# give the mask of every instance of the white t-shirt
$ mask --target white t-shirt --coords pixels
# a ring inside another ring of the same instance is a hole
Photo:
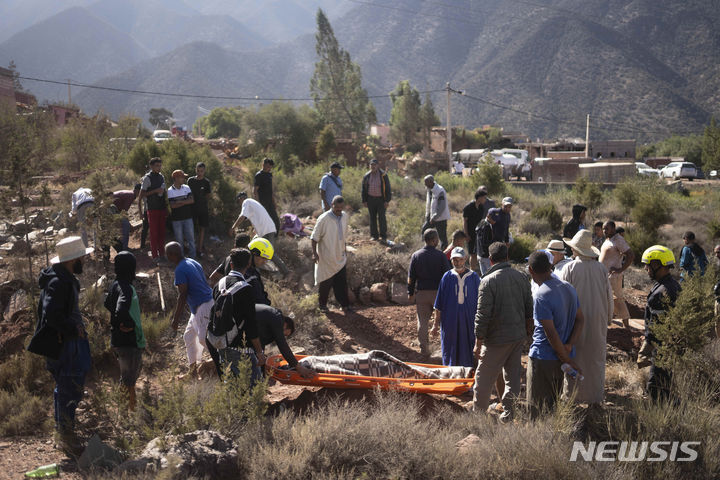
[[[277,232],[274,222],[265,209],[260,203],[253,199],[247,198],[243,203],[240,215],[245,217],[250,221],[258,236],[264,237],[266,235]]]
[[[462,174],[464,169],[464,164],[461,162],[457,161],[453,163],[453,165],[455,173]]]

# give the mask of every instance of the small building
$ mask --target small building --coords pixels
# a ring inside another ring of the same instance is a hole
[[[379,138],[379,144],[383,146],[391,146],[390,131],[390,126],[385,124],[375,124],[370,126],[370,135],[375,136]]]
[[[16,102],[13,82],[12,71],[8,69],[0,67],[0,103],[8,105],[10,107],[14,107]]]
[[[613,158],[634,159],[636,156],[636,140],[607,140],[603,141],[590,141],[590,156],[597,159],[601,158],[605,160]]]
[[[48,108],[53,112],[57,126],[63,126],[68,123],[71,118],[79,118],[80,111],[78,107],[56,104],[54,105],[49,105]]]

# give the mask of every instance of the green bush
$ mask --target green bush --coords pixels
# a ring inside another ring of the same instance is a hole
[[[595,182],[590,182],[586,177],[582,176],[577,179],[573,188],[573,194],[577,202],[585,206],[590,210],[598,208],[604,202],[604,194],[601,185]]]
[[[706,228],[708,232],[708,236],[713,240],[720,238],[720,219],[711,219],[707,224]]]
[[[500,195],[505,191],[506,185],[503,176],[503,171],[501,166],[495,163],[493,159],[488,155],[479,162],[473,176],[473,183],[476,185],[486,185],[489,195]]]
[[[529,215],[522,217],[519,223],[519,230],[523,233],[532,235],[539,238],[552,234],[553,230],[547,221],[543,219],[534,218]]]
[[[617,184],[614,190],[614,195],[626,213],[629,213],[633,207],[637,204],[640,194],[637,183],[637,179],[630,180],[624,180]]]
[[[412,248],[420,242],[421,236],[421,229],[424,222],[425,209],[425,205],[423,201],[417,198],[400,198],[394,201],[395,205],[395,214],[387,216],[388,226],[390,231],[394,234],[396,242],[400,242],[405,244]]]
[[[534,236],[525,234],[521,234],[514,237],[514,241],[510,244],[509,251],[509,257],[511,261],[518,262],[523,262],[532,252],[536,250],[538,239]]]
[[[652,191],[644,191],[639,196],[638,201],[631,211],[631,218],[639,227],[647,232],[653,232],[663,225],[672,221],[672,205],[670,195],[666,192],[662,190],[654,190]]]
[[[23,435],[42,435],[50,429],[51,419],[48,412],[49,397],[41,398],[31,393],[22,385],[12,390],[0,389],[0,437]]]
[[[555,232],[559,230],[563,224],[563,220],[562,216],[554,204],[550,203],[545,205],[533,208],[530,213],[531,217],[541,220],[545,220],[548,224],[551,230]]]
[[[637,266],[640,264],[642,253],[648,248],[654,245],[661,243],[659,233],[656,231],[649,232],[640,228],[630,228],[626,230],[625,237],[626,241],[635,255],[634,262]]]

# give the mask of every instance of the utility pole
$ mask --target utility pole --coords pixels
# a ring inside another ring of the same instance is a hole
[[[585,152],[585,157],[589,159],[589,130],[590,114],[587,114],[586,121],[586,135],[585,139],[586,143]]]
[[[68,104],[69,106],[72,105],[71,90],[71,83],[70,79],[67,79],[68,87]]]
[[[453,170],[452,153],[452,138],[450,108],[450,101],[451,89],[450,84],[448,81],[446,84],[447,101],[446,110],[446,143],[449,166],[449,171],[452,172]]]

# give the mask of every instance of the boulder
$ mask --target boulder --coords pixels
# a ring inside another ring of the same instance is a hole
[[[383,283],[376,283],[371,286],[370,290],[371,298],[372,302],[379,303],[386,303],[388,298],[388,288],[387,284]]]
[[[475,434],[471,434],[456,443],[457,449],[462,453],[468,452],[481,443],[481,439]]]
[[[78,467],[82,470],[86,470],[99,468],[106,469],[112,469],[120,465],[124,459],[122,453],[114,448],[109,446],[100,440],[98,435],[94,434],[88,442],[87,446],[78,460]]]
[[[28,294],[23,290],[21,289],[14,292],[4,306],[4,310],[2,313],[1,317],[6,320],[15,323],[16,317],[19,313],[28,308]]]
[[[364,286],[360,288],[359,292],[358,297],[359,302],[363,304],[370,304],[372,300],[370,290],[369,288]]]
[[[407,292],[407,285],[399,282],[393,282],[391,285],[391,301],[396,304],[405,305],[409,304]]]
[[[119,465],[117,470],[124,471],[130,470],[155,471],[167,469],[163,478],[184,479],[193,476],[217,479],[231,479],[238,478],[239,474],[237,449],[231,439],[213,431],[199,430],[189,433],[155,438],[146,445],[139,458]]]

